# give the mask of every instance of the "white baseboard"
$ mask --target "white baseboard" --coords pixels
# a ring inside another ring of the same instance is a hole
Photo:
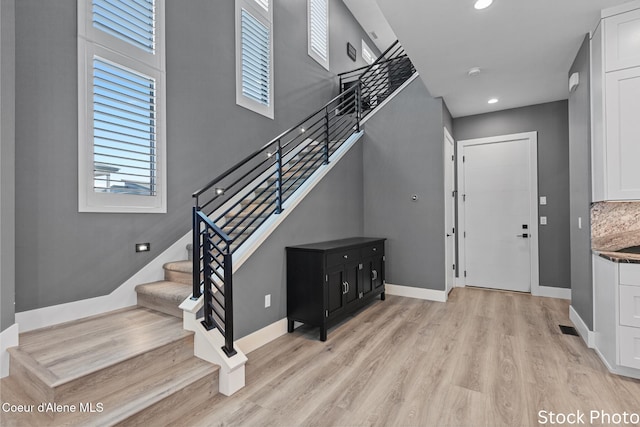
[[[236,341],[234,345],[241,349],[243,353],[247,354],[286,334],[287,332],[287,318],[284,318],[246,336]]]
[[[146,265],[120,286],[108,295],[77,301],[16,313],[16,322],[19,326],[20,332],[24,332],[58,324],[131,306],[136,305],[137,301],[135,287],[140,284],[162,280],[164,273],[162,266],[168,262],[187,258],[186,246],[191,240],[191,233],[188,233]]]
[[[569,317],[575,326],[578,332],[583,340],[589,348],[595,348],[595,336],[594,332],[590,330],[580,316],[575,310],[573,306],[569,306]]]
[[[536,290],[532,288],[532,295],[537,296],[553,298],[571,300],[571,289],[567,288],[561,288],[542,286],[538,286]]]
[[[607,360],[597,347],[594,346],[594,350],[601,360],[602,362],[609,371],[614,374],[633,378],[640,379],[640,370],[635,369],[631,368],[619,367],[612,367]]]
[[[390,284],[385,284],[385,293],[389,295],[393,295],[412,298],[440,302],[447,302],[447,294],[445,290],[435,290]]]
[[[0,333],[0,378],[3,378],[9,375],[10,354],[7,351],[8,348],[18,346],[19,342],[19,329],[18,324],[14,323],[14,324]]]

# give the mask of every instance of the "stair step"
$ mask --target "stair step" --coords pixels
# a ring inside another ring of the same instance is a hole
[[[186,260],[181,261],[176,261],[167,263],[163,265],[165,279],[166,281],[175,282],[187,285],[192,286],[193,280],[192,273],[193,269],[192,265],[192,261]]]
[[[190,358],[174,363],[162,370],[122,387],[110,390],[101,386],[97,388],[102,392],[92,396],[84,395],[77,399],[57,400],[56,404],[76,406],[76,413],[57,413],[53,416],[43,413],[23,414],[3,414],[2,424],[8,426],[82,425],[128,425],[170,425],[195,410],[198,406],[206,403],[218,394],[218,379],[219,367],[192,356]],[[23,382],[11,376],[3,379],[2,396],[3,401],[17,402],[37,405],[43,402],[26,395],[23,391]],[[92,402],[94,410],[98,410],[97,403],[102,404],[102,412],[80,412],[79,406],[81,402],[85,405]]]
[[[137,300],[138,306],[146,307],[158,311],[180,318],[183,318],[183,313],[179,306],[183,301],[191,295],[193,287],[189,284],[167,281],[159,281],[157,282],[147,283],[136,286]]]
[[[145,308],[134,307],[26,333],[20,336],[20,346],[9,349],[11,356],[10,374],[21,379],[27,393],[36,400],[42,402],[58,402],[85,399],[109,392],[113,392],[141,380],[193,356],[193,333],[183,329],[180,321],[172,316]]]

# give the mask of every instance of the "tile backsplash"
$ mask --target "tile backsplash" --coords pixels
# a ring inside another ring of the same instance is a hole
[[[632,246],[640,245],[640,202],[597,202],[592,205],[591,210],[591,225],[592,247],[595,250],[606,251],[613,251]]]

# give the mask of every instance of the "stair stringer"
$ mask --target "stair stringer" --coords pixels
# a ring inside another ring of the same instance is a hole
[[[222,349],[225,343],[224,338],[218,329],[207,330],[202,324],[200,320],[197,316],[198,312],[204,305],[204,297],[200,296],[196,301],[188,297],[179,307],[183,310],[183,329],[194,332],[194,355],[199,358],[216,365],[220,367],[219,376],[219,393],[230,396],[245,386],[245,365],[248,359],[244,353],[236,347],[237,353],[231,357],[227,356]]]
[[[281,213],[277,214],[272,214],[262,225],[258,227],[244,243],[233,253],[233,274],[237,271],[285,219],[306,196],[331,170],[360,139],[364,133],[362,130],[353,134],[333,153],[328,164],[321,166],[300,185],[283,204]]]

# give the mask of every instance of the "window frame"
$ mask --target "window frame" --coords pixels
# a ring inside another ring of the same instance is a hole
[[[368,45],[364,39],[362,39],[361,44],[361,56],[364,61],[369,65],[373,64],[375,62],[377,58],[374,53],[370,46]],[[365,55],[365,50],[371,56],[371,60],[369,61]]]
[[[268,0],[268,10],[264,9],[263,5],[255,0],[235,0],[235,45],[236,67],[236,104],[247,109],[274,120],[274,65],[273,42],[273,0]],[[269,32],[269,104],[265,105],[243,94],[242,34],[242,11],[244,8],[252,17],[268,28]]]
[[[330,36],[329,32],[330,24],[330,13],[329,0],[307,0],[307,27],[308,55],[321,65],[328,71],[330,71]],[[324,1],[327,19],[325,24],[326,26],[326,58],[323,58],[314,51],[312,47],[312,33],[311,35],[312,24],[311,3],[314,1]]]
[[[92,19],[92,0],[77,0],[78,20],[78,212],[126,213],[167,213],[166,104],[165,48],[164,27],[164,0],[155,0],[155,53],[147,52],[93,26]],[[121,68],[153,78],[155,82],[156,92],[155,115],[155,177],[156,195],[143,195],[102,192],[94,191],[94,153],[93,62],[95,57]]]

